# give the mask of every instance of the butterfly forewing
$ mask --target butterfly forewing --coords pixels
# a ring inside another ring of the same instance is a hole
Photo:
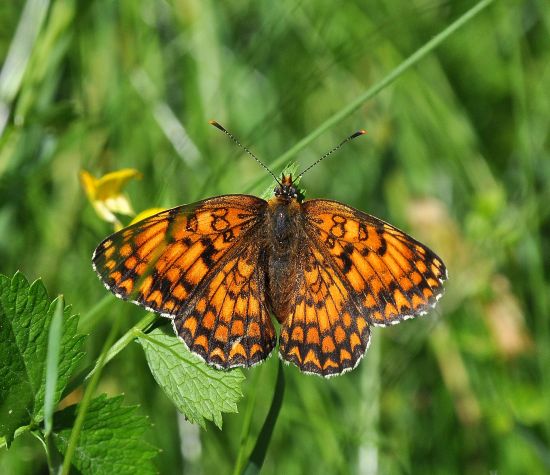
[[[260,269],[256,236],[266,204],[264,200],[249,195],[226,195],[179,207],[157,214],[118,232],[104,240],[97,248],[93,257],[94,267],[107,288],[121,298],[130,300],[148,309],[174,318],[174,326],[187,345],[209,363],[224,367],[245,366],[256,363],[267,356],[275,344],[274,330],[267,313],[262,282],[264,270]],[[237,311],[241,311],[242,321],[228,327],[227,323]]]
[[[310,239],[317,242],[320,250],[346,284],[347,292],[371,323],[377,325],[387,325],[424,313],[433,306],[443,291],[443,282],[446,278],[446,269],[441,259],[428,248],[396,228],[374,217],[337,202],[326,200],[310,200],[303,204],[306,232]]]

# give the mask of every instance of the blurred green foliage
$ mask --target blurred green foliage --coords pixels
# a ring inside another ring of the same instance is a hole
[[[340,200],[391,222],[428,244],[446,261],[450,275],[446,294],[432,315],[387,329],[375,329],[369,354],[354,372],[329,380],[302,375],[294,367],[285,367],[287,389],[262,473],[546,473],[550,472],[550,147],[550,10],[543,0],[501,0],[492,5],[352,115],[326,132],[295,158],[303,168],[356,129],[367,128],[369,135],[353,142],[307,174],[302,181],[308,196]],[[370,87],[475,3],[468,1],[397,0],[300,2],[295,0],[246,2],[114,0],[30,0],[0,3],[0,272],[9,275],[20,268],[30,280],[41,277],[52,294],[62,293],[84,319],[107,294],[90,267],[92,249],[113,229],[96,217],[77,179],[81,168],[99,175],[125,167],[140,169],[144,176],[126,190],[136,211],[159,206],[168,207],[214,195],[247,191],[260,194],[271,178],[206,121],[217,118],[268,164]],[[114,395],[124,391],[127,403],[139,403],[155,424],[147,439],[163,451],[156,460],[159,473],[231,473],[241,443],[251,449],[269,408],[276,379],[276,358],[247,372],[238,414],[225,416],[222,432],[210,423],[206,432],[185,422],[154,383],[139,345],[131,345],[106,367],[98,390]],[[109,297],[95,314],[87,343],[87,363],[95,361],[114,318],[120,318],[120,333],[142,318],[142,310]],[[45,469],[43,450],[28,434],[0,453],[0,473],[39,473]],[[251,415],[250,432],[242,432],[245,412]]]

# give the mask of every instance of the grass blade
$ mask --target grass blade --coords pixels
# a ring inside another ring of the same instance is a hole
[[[263,464],[273,432],[282,404],[285,388],[285,382],[284,373],[281,360],[278,360],[278,372],[273,399],[269,411],[254,448],[251,454],[248,462],[243,472],[244,475],[254,475],[259,473]]]
[[[345,119],[357,110],[366,102],[372,98],[422,59],[456,31],[467,23],[483,10],[491,4],[495,0],[482,0],[416,51],[381,80],[351,102],[324,122],[316,129],[306,136],[287,151],[274,160],[269,166],[273,170],[287,162],[318,137]],[[267,177],[263,176],[246,187],[246,192],[250,192],[263,181]]]
[[[63,323],[64,298],[60,296],[57,301],[56,309],[51,322],[49,330],[47,355],[46,364],[46,375],[44,405],[44,418],[45,434],[46,438],[51,434],[53,415],[55,403],[55,393],[58,375],[58,365],[61,339]]]
[[[251,372],[251,392],[248,398],[248,401],[246,409],[244,413],[241,433],[239,450],[234,468],[233,475],[238,475],[241,473],[244,462],[245,455],[247,451],[248,444],[252,422],[252,418],[254,411],[256,401],[259,377],[261,369],[260,371]]]
[[[2,136],[3,131],[8,119],[10,112],[10,106],[20,88],[35,41],[42,26],[43,21],[46,16],[50,3],[48,0],[29,0],[24,7],[17,30],[9,50],[8,55],[0,72],[0,136]]]
[[[50,473],[55,473],[59,467],[62,460],[60,454],[54,446],[52,438],[53,415],[56,404],[56,390],[58,378],[58,369],[63,329],[64,297],[60,296],[57,301],[56,308],[49,327],[48,342],[46,360],[46,374],[44,404],[44,446],[46,451],[48,464]]]

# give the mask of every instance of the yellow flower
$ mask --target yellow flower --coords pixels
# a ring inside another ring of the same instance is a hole
[[[135,215],[129,200],[122,190],[128,181],[134,178],[140,179],[143,175],[135,169],[123,169],[106,174],[97,179],[84,169],[80,173],[81,182],[88,198],[98,215],[104,220],[114,224],[116,230],[123,227],[115,214],[116,213],[131,216]]]

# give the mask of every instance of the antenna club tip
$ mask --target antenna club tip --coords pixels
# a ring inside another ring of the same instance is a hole
[[[367,132],[368,131],[362,129],[354,133],[346,139],[346,141],[351,140],[362,135],[366,134]]]
[[[215,120],[209,120],[208,123],[213,126],[222,131],[227,133],[227,132],[224,127]]]

